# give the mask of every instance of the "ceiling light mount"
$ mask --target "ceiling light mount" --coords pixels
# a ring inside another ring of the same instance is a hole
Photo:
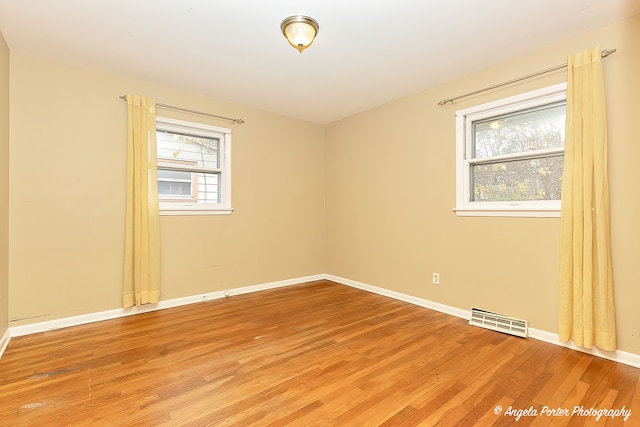
[[[282,33],[291,45],[301,53],[312,44],[319,30],[319,24],[313,19],[307,16],[301,15],[295,15],[287,18],[282,21],[281,26]]]

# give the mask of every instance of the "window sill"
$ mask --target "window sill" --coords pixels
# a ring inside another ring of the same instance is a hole
[[[233,209],[216,209],[214,210],[160,210],[159,213],[160,216],[180,216],[203,215],[229,215],[233,213]]]
[[[529,217],[552,218],[560,218],[560,209],[545,209],[517,208],[487,208],[483,209],[475,208],[454,208],[453,210],[457,216],[480,217]]]

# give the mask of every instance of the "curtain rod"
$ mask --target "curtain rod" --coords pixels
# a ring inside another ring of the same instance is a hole
[[[194,114],[203,116],[225,120],[233,123],[242,124],[246,122],[243,119],[239,118],[236,119],[212,114],[183,108],[161,103],[155,103],[156,107]],[[119,97],[121,100],[127,101],[127,94]]]
[[[540,75],[554,71],[560,69],[565,68],[569,65],[565,63],[550,68],[539,71],[523,76],[507,81],[485,88],[461,95],[451,98],[440,101],[437,105],[443,106],[449,103],[453,104],[453,101],[498,88],[507,85],[527,79]],[[611,49],[607,50],[601,50],[601,57],[604,58],[616,52],[616,49]]]

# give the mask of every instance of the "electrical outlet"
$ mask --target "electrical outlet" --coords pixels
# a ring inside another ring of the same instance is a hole
[[[440,274],[434,272],[432,275],[432,281],[434,285],[439,285],[440,283]]]

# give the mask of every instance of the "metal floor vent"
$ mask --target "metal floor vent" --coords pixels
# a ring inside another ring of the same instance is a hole
[[[499,314],[474,308],[471,310],[471,317],[469,321],[469,324],[481,327],[488,329],[526,338],[528,330],[528,322],[524,320],[516,319]]]

